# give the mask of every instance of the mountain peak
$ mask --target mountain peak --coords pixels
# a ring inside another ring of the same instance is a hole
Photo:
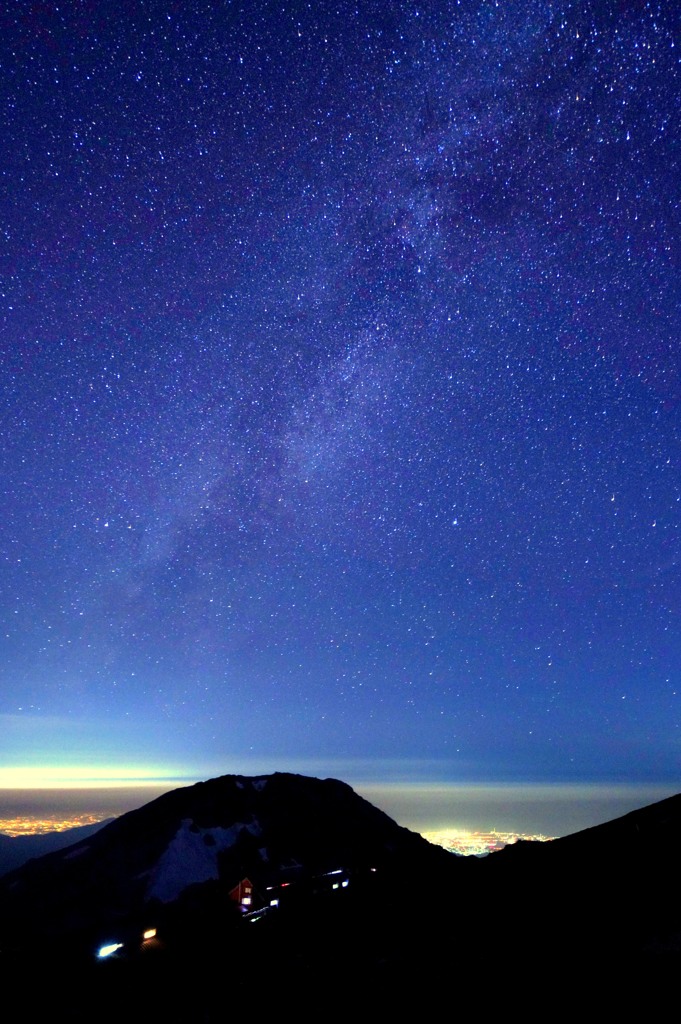
[[[172,904],[191,893],[194,900],[216,885],[228,891],[245,876],[253,878],[261,889],[303,876],[310,877],[337,869],[358,870],[422,858],[448,856],[417,835],[400,826],[341,781],[278,772],[261,776],[226,775],[171,791],[140,808],[121,816],[81,843],[29,863],[0,882],[0,899],[6,907],[5,918],[14,929],[34,936],[44,931],[79,934],[100,932],[111,921],[141,920],[151,905]]]

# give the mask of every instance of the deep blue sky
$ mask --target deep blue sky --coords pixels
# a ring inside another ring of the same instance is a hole
[[[0,26],[2,67],[1,588],[0,768],[75,766],[175,775],[307,765],[338,775],[351,763],[377,779],[678,781],[680,771],[681,360],[679,350],[679,51],[672,3],[182,3],[129,0],[117,5],[86,3],[5,5]]]

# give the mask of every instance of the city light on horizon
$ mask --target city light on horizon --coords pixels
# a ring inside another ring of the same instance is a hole
[[[672,786],[594,783],[569,783],[437,782],[423,783],[367,781],[348,780],[356,792],[405,827],[420,833],[514,834],[527,837],[564,835],[597,825],[673,795],[678,787]],[[38,767],[0,773],[0,833],[16,835],[63,830],[123,815],[174,789],[186,787],[210,777],[170,777],[152,773],[150,769],[112,769],[109,776],[103,768],[89,769],[59,766],[48,772]],[[264,772],[239,771],[228,774],[258,775]]]
[[[532,834],[492,830],[485,832],[475,830],[471,831],[460,829],[446,829],[441,831],[425,832],[420,834],[432,844],[441,846],[449,851],[462,856],[483,856],[519,841],[546,842],[551,841],[554,837],[541,834]]]

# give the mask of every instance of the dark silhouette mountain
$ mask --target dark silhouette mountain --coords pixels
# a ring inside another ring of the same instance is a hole
[[[59,831],[26,835],[10,836],[0,833],[0,876],[19,867],[31,859],[43,856],[48,853],[65,848],[87,838],[114,819],[110,818],[103,821]]]
[[[197,917],[214,903],[214,891],[225,892],[249,875],[261,893],[269,885],[297,882],[341,868],[352,872],[428,861],[442,865],[448,860],[447,854],[396,823],[341,782],[279,773],[257,778],[227,776],[170,792],[141,808],[131,811],[74,846],[31,862],[0,881],[0,897],[5,927],[11,929],[12,946],[33,946],[38,936],[43,940],[58,936],[77,947],[92,944],[112,930],[141,926],[150,917],[169,916],[164,908],[179,902],[198,904]]]
[[[650,959],[681,956],[681,894],[678,887],[678,856],[681,845],[681,794],[608,822],[548,843],[523,842],[507,847],[489,859],[486,884],[492,899],[503,899],[508,911],[520,919],[529,903],[561,924],[552,943],[564,953],[578,947],[582,956]]]
[[[649,1002],[675,982],[681,962],[681,904],[675,859],[681,832],[681,795],[553,843],[519,843],[484,859],[455,857],[396,824],[341,782],[277,774],[255,778],[228,776],[172,792],[120,818],[74,846],[35,860],[0,880],[0,962],[13,980],[50,974],[98,1000],[98,1018],[144,1020],[151,1012],[168,1020],[223,1020],[227,1011],[273,1011],[330,1004],[351,1012],[359,1005],[385,1014],[425,1000],[429,1009],[476,1008],[490,991],[507,1003],[544,993],[579,1012],[597,998],[605,1009],[629,1008],[635,990]],[[97,961],[94,950],[103,941],[122,944],[110,960]],[[233,895],[247,890],[252,902],[241,913]],[[157,927],[157,936],[144,942],[143,930]]]

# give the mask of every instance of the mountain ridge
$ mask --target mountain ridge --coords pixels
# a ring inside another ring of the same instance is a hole
[[[191,886],[211,881],[235,884],[245,874],[252,874],[270,885],[301,869],[308,874],[321,873],[343,865],[354,869],[393,860],[449,856],[416,834],[405,829],[337,779],[320,780],[285,772],[266,776],[224,776],[166,793],[143,807],[128,812],[75,845],[32,861],[0,880],[0,901],[4,901],[6,916],[14,922],[13,928],[24,933],[99,931],[109,922],[142,915],[147,904],[164,892],[163,860],[183,833],[195,836],[194,851],[205,845],[206,856],[195,877],[189,864],[184,884],[176,884],[172,897],[160,902],[172,902]],[[218,846],[216,830],[230,831],[230,841]],[[213,860],[212,874],[204,866],[209,855]]]
[[[59,975],[91,983],[98,998],[117,979],[116,1013],[127,1012],[134,987],[142,984],[152,1013],[162,1004],[173,1021],[180,1010],[194,1020],[196,1006],[176,989],[177,978],[205,994],[207,1020],[220,1020],[225,962],[239,979],[237,1004],[248,1010],[250,990],[259,990],[265,974],[274,1002],[296,976],[320,993],[344,976],[343,997],[352,1000],[367,984],[383,1006],[400,1007],[399,992],[420,993],[419,978],[448,977],[454,965],[471,993],[491,974],[513,990],[532,964],[532,973],[575,992],[590,983],[613,992],[622,973],[659,984],[676,977],[681,960],[681,909],[676,881],[676,854],[681,826],[681,795],[549,843],[518,843],[483,859],[455,857],[399,825],[340,781],[277,773],[265,776],[224,776],[171,792],[123,816],[73,846],[29,863],[0,880],[0,958],[16,972],[44,972],[57,963]],[[96,964],[95,952],[102,941],[115,947],[112,964]],[[494,922],[510,922],[511,935],[491,927]],[[151,924],[159,934],[148,941],[142,937]]]

